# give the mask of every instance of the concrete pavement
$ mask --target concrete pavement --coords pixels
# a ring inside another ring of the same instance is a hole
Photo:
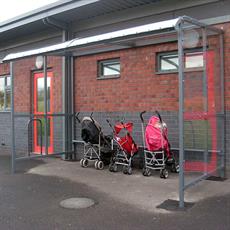
[[[177,175],[170,174],[170,179],[163,180],[156,174],[149,178],[143,177],[139,171],[134,171],[134,175],[128,176],[124,175],[120,172],[114,174],[107,171],[99,171],[92,168],[84,169],[80,167],[78,162],[65,162],[58,159],[37,160],[20,162],[17,174],[13,175],[9,173],[9,156],[0,156],[0,229],[7,230],[44,229],[42,230],[65,229],[110,230],[135,229],[173,229],[194,229],[224,230],[230,229],[230,191],[229,180],[222,182],[205,181],[187,191],[186,195],[186,199],[190,201],[195,201],[195,205],[186,211],[178,212],[171,212],[157,209],[156,206],[166,199],[176,198],[177,194]],[[59,206],[60,201],[72,197],[87,197],[96,200],[96,205],[86,209],[74,210],[65,209]]]

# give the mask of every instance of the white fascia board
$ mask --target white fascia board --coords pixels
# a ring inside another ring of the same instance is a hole
[[[83,7],[83,6],[98,2],[99,0],[82,0],[75,2],[69,1],[69,3],[61,4],[60,6],[56,6],[59,2],[51,4],[45,7],[43,7],[16,17],[0,23],[0,33],[25,25],[29,24],[30,23],[44,19],[44,18],[59,14],[60,13],[65,12],[72,9],[77,8]],[[50,9],[50,6],[54,6],[52,7]]]
[[[72,48],[84,45],[89,45],[93,43],[107,41],[112,39],[121,38],[133,35],[137,35],[139,34],[162,30],[166,29],[175,28],[176,25],[180,18],[175,18],[177,19],[168,20],[149,24],[121,30],[113,32],[103,34],[89,37],[78,39],[78,38],[62,43],[50,46],[32,50],[17,53],[13,53],[6,56],[3,60],[4,61],[9,61],[21,58],[38,55],[47,54],[64,50],[70,48]]]

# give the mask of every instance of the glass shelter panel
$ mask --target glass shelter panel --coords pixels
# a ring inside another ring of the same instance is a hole
[[[224,137],[223,102],[223,82],[221,74],[221,44],[220,35],[214,31],[204,27],[197,27],[185,23],[183,30],[184,69],[183,73],[184,83],[183,113],[184,119],[184,159],[185,185],[191,185],[200,178],[205,178],[211,176],[220,176],[221,172],[223,172]],[[200,50],[195,56],[186,55],[186,51],[190,49]]]
[[[66,120],[66,117],[63,111],[63,84],[62,58],[58,57],[47,57],[47,64],[50,68],[38,70],[31,72],[26,70],[32,69],[35,63],[32,58],[19,60],[15,63],[14,71],[15,75],[14,80],[15,128],[16,143],[15,147],[16,151],[16,157],[36,156],[40,155],[60,153],[64,151],[65,140],[64,139],[64,128]],[[10,98],[6,92],[6,101],[10,102]],[[23,70],[24,75],[19,75],[22,71],[18,71],[20,67]],[[9,81],[6,85],[10,85]]]

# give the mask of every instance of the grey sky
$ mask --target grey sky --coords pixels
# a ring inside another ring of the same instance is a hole
[[[35,9],[51,3],[58,1],[59,0],[0,0],[1,4],[0,11],[0,22],[4,21],[17,16],[25,13]]]

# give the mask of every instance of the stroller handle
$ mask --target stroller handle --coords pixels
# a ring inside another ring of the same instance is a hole
[[[160,123],[162,123],[162,119],[160,113],[156,110],[155,112],[157,115],[160,121]]]
[[[97,126],[95,121],[93,117],[93,112],[91,112],[90,117],[94,125],[99,131],[100,133],[101,131],[101,127],[99,127]]]
[[[94,124],[95,126],[95,122],[93,118],[93,111],[90,115],[90,117],[92,121]]]
[[[140,118],[142,122],[143,124],[144,122],[143,114],[147,112],[146,111],[142,111],[140,114]]]
[[[79,112],[75,114],[75,118],[80,124],[81,122],[79,118],[79,116],[80,112]]]
[[[110,127],[113,131],[114,133],[115,131],[112,125],[109,120],[110,119],[106,119],[106,121],[109,125]]]
[[[110,119],[106,119],[106,121],[111,127],[111,124],[109,120]]]

